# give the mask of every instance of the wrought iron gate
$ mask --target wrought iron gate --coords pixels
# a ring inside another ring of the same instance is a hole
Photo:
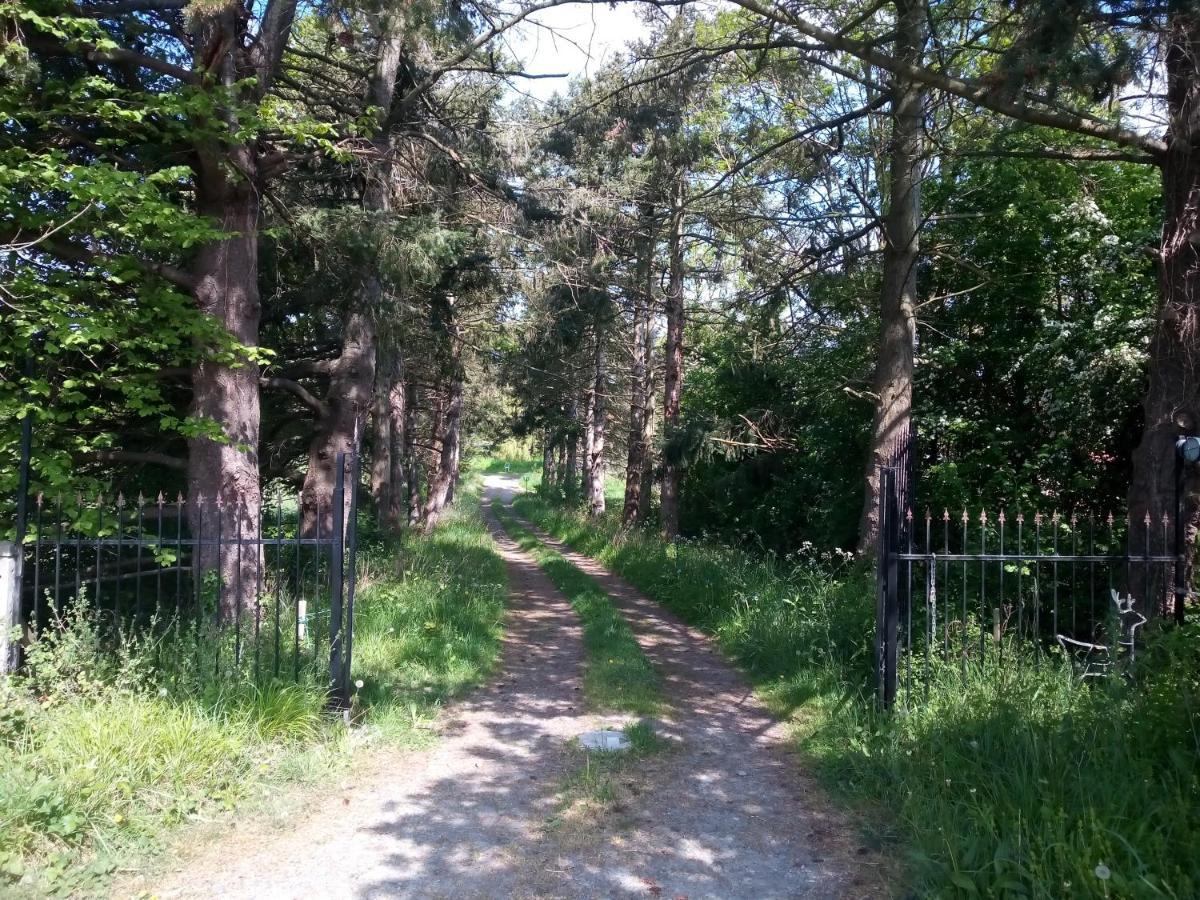
[[[163,647],[158,664],[166,678],[189,667],[207,666],[220,677],[243,677],[261,683],[276,679],[315,681],[327,687],[332,705],[343,706],[349,701],[353,642],[360,463],[357,452],[337,454],[333,495],[328,505],[309,510],[305,529],[300,499],[277,492],[266,497],[254,515],[229,515],[209,498],[98,494],[92,497],[29,495],[30,441],[23,440],[15,525],[20,616],[25,644],[62,625],[83,605],[98,618],[105,632],[115,637],[137,635],[152,637]]]
[[[1135,521],[1111,515],[1010,512],[984,509],[913,513],[912,436],[906,436],[879,470],[880,494],[875,643],[875,679],[878,701],[883,707],[920,702],[937,676],[986,676],[1004,663],[1036,665],[1050,658],[1069,658],[1082,678],[1128,670],[1136,656],[1138,629],[1154,617],[1172,617],[1181,622],[1189,587],[1184,581],[1181,490],[1176,490],[1174,510]]]

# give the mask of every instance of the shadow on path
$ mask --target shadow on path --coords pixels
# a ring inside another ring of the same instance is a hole
[[[660,725],[678,749],[646,759],[637,772],[636,800],[606,819],[565,836],[545,826],[558,810],[558,789],[566,776],[579,771],[581,755],[571,744],[576,735],[620,718],[593,714],[581,708],[582,635],[575,612],[532,559],[507,538],[491,514],[488,525],[509,569],[511,597],[498,673],[489,685],[443,711],[440,741],[430,749],[395,756],[394,768],[332,792],[326,805],[282,835],[239,832],[205,850],[153,892],[160,897],[286,898],[682,897],[759,898],[881,896],[856,885],[848,859],[828,838],[841,825],[819,813],[806,785],[794,776],[795,764],[777,747],[777,730],[737,677],[704,640],[579,557],[570,557],[614,593],[652,661],[661,668],[674,710]],[[516,479],[488,477],[488,501],[510,502]]]

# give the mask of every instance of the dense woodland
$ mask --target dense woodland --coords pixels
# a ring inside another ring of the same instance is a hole
[[[544,480],[602,513],[605,477],[625,477],[624,521],[654,520],[666,535],[714,533],[784,552],[801,544],[873,547],[878,462],[915,425],[924,504],[1128,508],[1135,519],[1171,508],[1173,438],[1195,420],[1193,107],[1200,87],[1200,22],[1189,5],[1052,1],[1031,4],[871,3],[803,10],[792,4],[644,5],[649,36],[545,105],[522,97],[522,79],[538,75],[496,39],[539,6],[425,2],[333,4],[36,0],[3,5],[3,394],[5,455],[15,457],[21,416],[35,415],[35,488],[48,494],[116,488],[186,493],[193,519],[210,503],[227,528],[255,529],[263,491],[300,492],[308,529],[330,498],[335,453],[361,447],[376,508],[394,526],[433,524],[452,495],[463,456],[515,432],[545,449]]]

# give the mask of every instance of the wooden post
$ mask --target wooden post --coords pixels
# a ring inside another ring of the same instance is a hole
[[[21,579],[22,557],[19,544],[9,541],[0,541],[0,675],[15,673],[19,662],[19,640],[17,630],[21,624]]]

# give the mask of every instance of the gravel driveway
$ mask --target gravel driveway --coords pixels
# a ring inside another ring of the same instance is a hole
[[[707,640],[592,562],[539,534],[603,584],[626,614],[639,642],[664,679],[669,710],[656,725],[675,749],[645,760],[619,813],[569,830],[547,827],[557,813],[562,780],[579,770],[581,753],[572,743],[577,735],[620,719],[584,711],[580,689],[583,654],[579,621],[564,597],[489,515],[490,529],[509,568],[511,595],[500,667],[491,684],[443,712],[440,739],[432,748],[403,755],[389,771],[371,775],[342,792],[289,831],[221,842],[198,852],[149,893],[161,898],[333,898],[622,897],[712,898],[887,897],[879,859],[865,849],[786,749],[784,731],[762,709],[737,673],[712,650]],[[515,479],[493,475],[487,480],[486,503],[508,503],[517,489]]]

